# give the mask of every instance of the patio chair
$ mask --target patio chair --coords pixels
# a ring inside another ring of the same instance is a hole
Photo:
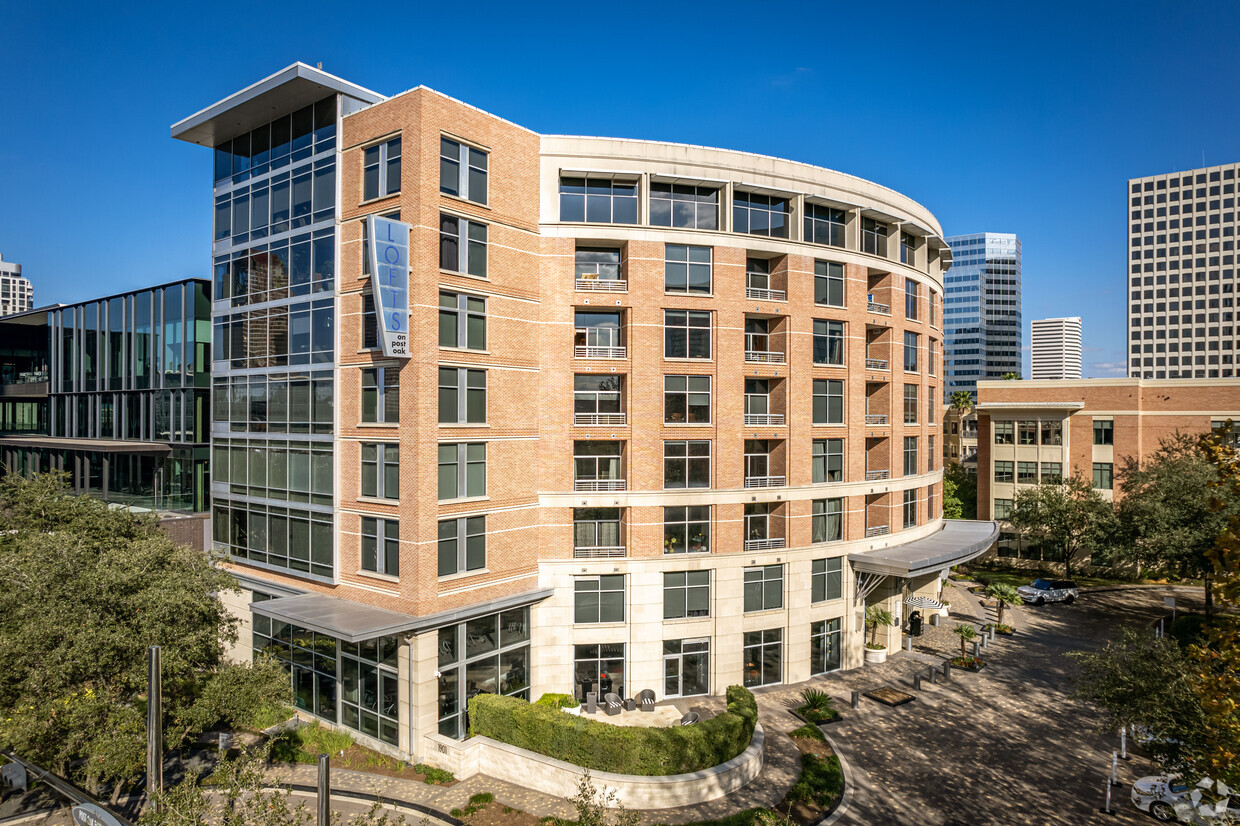
[[[695,724],[701,719],[697,712],[687,712],[681,719],[679,725],[683,726]]]
[[[623,701],[617,694],[608,692],[604,697],[606,705],[606,712],[610,717],[620,713],[623,708]]]
[[[654,692],[648,688],[640,691],[636,698],[639,704],[641,712],[654,712],[656,698]]]

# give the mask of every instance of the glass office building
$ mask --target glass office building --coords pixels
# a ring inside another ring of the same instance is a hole
[[[978,380],[997,379],[1010,372],[1020,375],[1022,370],[1021,242],[1014,233],[980,233],[946,238],[954,256],[952,266],[945,279],[944,309],[945,397],[948,401],[955,391],[966,390],[975,398]]]

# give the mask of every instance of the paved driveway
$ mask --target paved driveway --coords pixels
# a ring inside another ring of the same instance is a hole
[[[1070,697],[1074,664],[1065,652],[1101,646],[1116,625],[1144,623],[1161,613],[1163,597],[1172,593],[1169,588],[1088,593],[1071,606],[1024,607],[1015,611],[1016,638],[1000,638],[987,653],[988,666],[978,674],[956,672],[950,685],[926,686],[915,702],[890,710],[864,698],[859,711],[847,711],[848,692],[883,684],[911,687],[910,672],[952,644],[944,627],[925,641],[924,652],[902,653],[885,666],[834,675],[823,686],[840,700],[846,719],[826,729],[851,766],[855,794],[838,823],[920,825],[1149,823],[1148,817],[1134,808],[1127,797],[1132,779],[1151,772],[1147,761],[1137,757],[1119,767],[1122,786],[1112,790],[1117,818],[1099,814],[1112,749],[1118,749],[1118,737],[1097,734],[1098,716]],[[953,608],[965,614],[985,611],[971,598]],[[1177,602],[1183,607],[1199,600],[1199,593],[1176,591]]]

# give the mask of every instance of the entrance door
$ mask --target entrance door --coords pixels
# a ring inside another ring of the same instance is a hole
[[[709,638],[664,641],[664,697],[705,695],[709,693]]]

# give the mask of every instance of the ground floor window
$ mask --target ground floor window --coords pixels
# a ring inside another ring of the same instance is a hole
[[[782,679],[783,650],[782,629],[777,628],[755,632],[744,633],[744,686],[751,687],[779,683]]]
[[[439,733],[453,738],[463,739],[468,729],[467,700],[480,693],[501,694],[529,699],[530,669],[529,607],[521,607],[438,629],[438,697]]]
[[[815,622],[811,624],[811,674],[816,675],[840,669],[841,665],[841,620],[836,619]]]
[[[664,697],[702,695],[709,694],[709,653],[710,643],[709,638],[665,641],[663,647],[664,677]]]
[[[601,701],[606,693],[614,693],[621,697],[625,697],[625,645],[620,643],[574,646],[574,682],[577,698],[584,702],[588,693],[595,692]]]

